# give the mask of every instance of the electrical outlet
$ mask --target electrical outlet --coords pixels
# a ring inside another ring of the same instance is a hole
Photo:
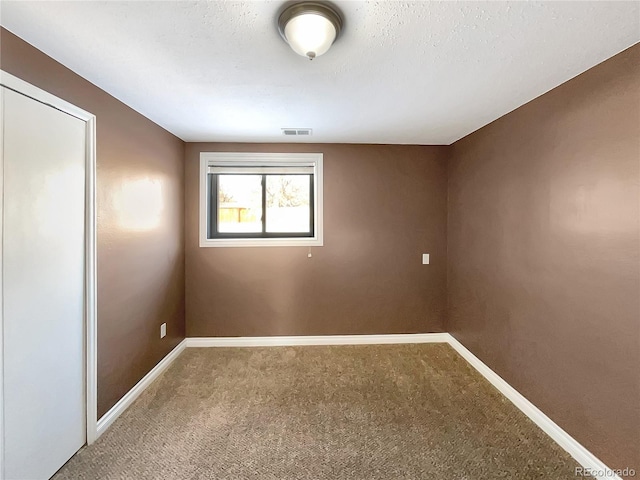
[[[161,324],[160,333],[160,338],[164,338],[166,335],[166,323],[162,323],[164,324]]]
[[[422,257],[422,264],[429,264],[430,262],[430,255],[428,254],[423,254]]]

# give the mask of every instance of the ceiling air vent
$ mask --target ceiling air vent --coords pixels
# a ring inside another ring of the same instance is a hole
[[[312,129],[308,128],[282,128],[282,134],[286,136],[311,136],[312,134]]]

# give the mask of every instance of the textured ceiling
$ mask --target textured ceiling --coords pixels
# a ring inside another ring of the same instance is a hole
[[[0,24],[184,140],[270,142],[292,141],[281,135],[280,127],[312,127],[314,135],[305,141],[324,142],[415,144],[449,144],[608,58],[640,40],[640,2],[459,2],[335,1],[345,16],[344,33],[328,53],[312,62],[292,52],[277,33],[276,19],[283,2],[261,1],[189,2],[185,1],[67,2],[1,1]]]

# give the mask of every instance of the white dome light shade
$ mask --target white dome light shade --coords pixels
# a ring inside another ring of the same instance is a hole
[[[284,32],[285,37],[292,49],[300,55],[314,58],[326,53],[336,38],[336,29],[332,23],[323,16],[309,13],[300,15],[293,18],[286,24]]]
[[[303,2],[288,6],[279,16],[278,25],[280,33],[284,39],[297,54],[307,57],[311,60],[327,52],[340,33],[342,26],[342,19],[337,11],[327,4],[316,2]]]

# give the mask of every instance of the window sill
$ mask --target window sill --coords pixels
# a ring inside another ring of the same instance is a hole
[[[276,247],[291,246],[316,247],[323,246],[323,240],[316,238],[253,238],[249,239],[208,239],[200,241],[200,247]]]

